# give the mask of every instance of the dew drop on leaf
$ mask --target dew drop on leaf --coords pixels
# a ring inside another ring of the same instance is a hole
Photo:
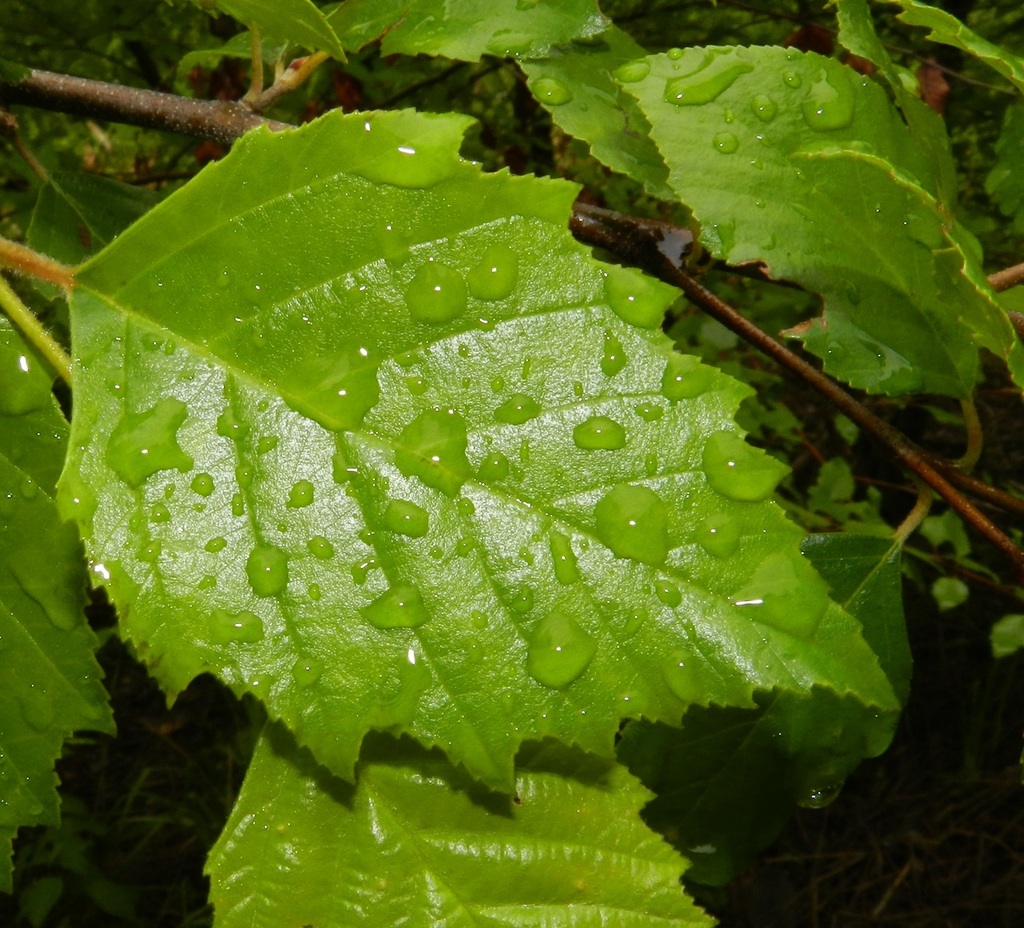
[[[171,513],[167,506],[162,502],[158,502],[150,509],[150,517],[149,521],[155,523],[164,523],[171,521]]]
[[[605,272],[605,295],[611,309],[624,321],[639,328],[650,329],[659,328],[664,320],[664,302],[658,295],[653,282],[637,273],[623,268],[609,267]]]
[[[211,475],[204,472],[195,475],[190,484],[192,491],[203,497],[207,497],[211,495],[214,489],[214,481]]]
[[[461,515],[468,516],[473,515],[476,511],[476,507],[472,500],[467,497],[461,497],[457,500],[456,505],[457,510]]]
[[[609,377],[614,376],[626,365],[627,359],[621,342],[612,331],[606,330],[604,336],[602,358],[600,364],[603,373]]]
[[[314,658],[300,658],[292,665],[292,678],[299,687],[305,689],[316,683],[321,677],[323,673],[323,664]]]
[[[771,122],[775,117],[777,113],[778,107],[775,101],[769,96],[765,94],[756,94],[751,101],[751,108],[759,120],[766,123]]]
[[[290,489],[289,495],[286,505],[289,508],[302,508],[312,504],[314,497],[314,486],[311,481],[304,479],[296,482]]]
[[[126,414],[112,432],[106,451],[106,462],[128,485],[139,486],[146,478],[161,470],[174,468],[184,473],[193,467],[193,459],[182,451],[177,440],[177,432],[187,417],[187,406],[177,398],[164,398],[144,412],[137,414]]]
[[[141,561],[148,563],[153,563],[158,560],[162,549],[162,543],[158,540],[145,543],[136,553],[136,557]]]
[[[570,89],[560,81],[550,78],[542,78],[533,83],[531,88],[535,97],[539,102],[551,106],[563,105],[573,100],[573,95]]]
[[[248,435],[250,428],[248,424],[240,420],[236,415],[234,409],[229,406],[224,409],[217,420],[217,433],[224,437],[237,441],[243,440]]]
[[[55,709],[52,698],[44,691],[33,686],[28,693],[19,697],[17,701],[23,717],[30,727],[37,731],[44,732],[51,728],[55,718]]]
[[[509,472],[509,462],[506,456],[500,452],[493,452],[485,457],[478,469],[478,479],[483,482],[491,482],[505,479]]]
[[[720,132],[715,135],[713,139],[713,146],[718,152],[726,154],[734,153],[737,149],[739,144],[736,135],[731,132]]]
[[[429,261],[417,269],[405,290],[406,303],[413,320],[425,323],[444,323],[455,319],[465,311],[467,304],[467,285],[461,273],[438,261]]]
[[[812,84],[801,106],[802,116],[809,127],[818,131],[836,130],[848,127],[853,121],[855,105],[855,95],[849,80],[840,68],[831,73],[820,71],[817,79]]]
[[[779,629],[804,638],[809,638],[814,632],[828,605],[828,588],[823,579],[799,555],[776,552],[767,557],[744,586],[729,597],[736,607],[750,620]]]
[[[307,550],[314,556],[320,559],[326,560],[334,556],[335,550],[333,544],[325,537],[321,535],[316,535],[307,540]]]
[[[223,609],[216,609],[210,617],[209,637],[211,642],[222,645],[234,643],[255,643],[261,641],[264,637],[264,628],[262,620],[248,609],[233,613]]]
[[[510,596],[508,600],[509,609],[519,614],[524,614],[530,611],[533,607],[534,597],[532,589],[528,587],[523,587]]]
[[[351,573],[354,582],[358,585],[364,585],[371,570],[375,569],[379,566],[375,557],[371,556],[351,566]]]
[[[687,399],[693,399],[701,395],[709,389],[713,382],[715,374],[713,369],[701,363],[694,355],[672,354],[668,361],[662,377],[662,394],[672,402]]]
[[[643,60],[625,63],[615,70],[613,75],[616,80],[623,83],[633,83],[641,81],[649,74],[651,67],[649,63]]]
[[[716,514],[705,519],[697,533],[697,541],[706,552],[718,558],[727,558],[737,550],[742,531],[742,527],[740,521],[732,515],[724,514]]]
[[[371,624],[380,629],[401,628],[413,628],[423,625],[430,619],[418,589],[410,584],[400,584],[392,587],[362,610],[362,614]]]
[[[382,518],[382,526],[391,531],[415,538],[425,536],[429,529],[429,513],[414,502],[398,499],[389,501]]]
[[[433,149],[420,151],[413,145],[403,142],[388,129],[375,126],[371,117],[363,125],[369,137],[369,144],[358,163],[352,168],[353,172],[373,182],[389,184],[405,188],[421,188],[433,186],[451,175],[457,163],[447,153]],[[375,134],[385,136],[379,140],[374,138]]]
[[[686,703],[698,703],[706,700],[706,696],[703,692],[696,658],[689,651],[678,650],[669,655],[663,666],[663,676],[668,687],[677,698]]]
[[[651,564],[661,564],[666,560],[669,549],[667,512],[664,503],[657,493],[646,487],[620,483],[606,494],[598,503],[595,509],[597,537],[617,556]]]
[[[677,586],[669,581],[665,580],[659,580],[655,582],[655,592],[659,600],[667,606],[673,608],[679,606],[682,600],[681,594]]]
[[[255,448],[258,454],[265,454],[274,449],[278,443],[278,437],[271,435],[264,435],[259,437],[255,444]]]
[[[842,789],[842,783],[829,783],[809,788],[798,801],[799,806],[810,809],[818,809],[826,807],[835,801]]]
[[[593,659],[597,651],[597,643],[575,620],[561,612],[555,611],[546,616],[538,623],[531,636],[527,657],[527,672],[542,685],[556,689],[565,688],[582,675]]]
[[[609,417],[601,416],[593,416],[574,427],[573,434],[573,439],[578,448],[589,450],[617,450],[626,446],[626,436],[624,428],[617,422]]]
[[[286,399],[293,408],[331,430],[351,430],[359,427],[366,415],[378,401],[380,392],[377,376],[380,358],[377,346],[368,340],[350,337],[342,340],[330,347],[328,355],[294,372],[294,385],[289,380]]]
[[[227,546],[227,542],[225,538],[221,536],[218,536],[211,539],[205,544],[204,549],[205,550],[210,553],[217,553],[223,550]]]
[[[498,243],[487,246],[478,262],[467,274],[467,284],[471,295],[478,300],[487,301],[497,301],[505,299],[511,295],[518,281],[519,271],[518,257],[512,249],[503,244]]]
[[[788,467],[759,449],[747,444],[736,432],[722,431],[711,435],[705,444],[702,456],[703,469],[712,488],[725,497],[738,501],[755,502],[767,499],[773,492],[778,483],[788,471]]]
[[[399,437],[395,457],[396,465],[404,476],[416,476],[426,485],[440,491],[453,498],[457,496],[462,485],[470,475],[470,467],[466,456],[467,432],[465,419],[455,411],[434,409],[422,412],[405,427]]]
[[[307,589],[307,593],[310,599],[314,601],[319,601],[321,597],[321,589],[318,583],[310,583]]]
[[[416,375],[412,375],[405,378],[405,384],[410,393],[415,396],[421,396],[427,391],[428,385],[426,381],[422,376]]]
[[[254,548],[247,559],[245,570],[254,593],[261,597],[274,596],[284,591],[288,582],[288,554],[276,546],[262,543]]]
[[[707,104],[715,99],[728,88],[743,74],[754,69],[749,62],[737,59],[734,55],[707,56],[703,65],[695,71],[687,75],[673,78],[666,82],[664,101],[680,106]]]
[[[13,351],[7,346],[0,346],[0,414],[11,416],[19,416],[40,408],[47,402],[48,392],[45,386],[45,381],[32,358],[25,354]]]
[[[570,585],[578,581],[580,577],[576,556],[572,548],[570,538],[559,532],[553,532],[550,541],[551,552],[556,580],[563,585]]]
[[[231,507],[232,515],[236,517],[241,517],[245,512],[245,501],[241,492],[237,492],[232,495]]]
[[[797,88],[801,86],[802,82],[801,76],[795,72],[791,71],[785,73],[783,78],[784,82],[788,87]]]
[[[523,393],[516,393],[496,409],[494,415],[496,420],[503,423],[519,425],[537,417],[541,411],[540,405],[531,397]]]

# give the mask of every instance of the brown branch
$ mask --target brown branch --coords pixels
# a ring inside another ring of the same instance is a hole
[[[1024,283],[1024,262],[994,273],[988,276],[987,280],[992,289],[998,292],[1007,290]]]

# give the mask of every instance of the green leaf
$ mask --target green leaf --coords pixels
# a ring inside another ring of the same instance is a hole
[[[435,752],[382,735],[366,740],[355,787],[330,776],[278,726],[272,726],[259,742],[238,801],[208,863],[217,928],[299,925],[379,926],[383,925],[516,926],[528,923],[555,926],[709,926],[713,922],[685,897],[677,880],[686,863],[643,826],[637,813],[649,796],[622,767],[554,744],[524,748],[518,759],[514,798],[487,792]]]
[[[602,34],[600,43],[552,49],[545,58],[520,62],[532,93],[550,112],[558,126],[574,137],[588,142],[594,155],[606,165],[641,182],[651,194],[670,200],[675,198],[667,184],[668,170],[650,136],[650,124],[635,99],[623,90],[613,76],[629,77],[642,74],[647,65],[639,60],[647,53],[627,34],[612,25]]]
[[[996,160],[985,181],[985,190],[994,200],[1003,214],[1012,219],[1013,232],[1019,233],[1024,230],[1024,102],[1017,100],[1007,108],[1000,137],[996,144]]]
[[[619,757],[658,797],[645,809],[645,818],[654,828],[676,836],[673,841],[694,862],[687,878],[711,885],[723,885],[745,869],[778,834],[797,804],[816,808],[834,801],[846,777],[863,758],[878,756],[888,747],[899,713],[890,711],[880,714],[857,700],[818,687],[809,694],[757,693],[755,710],[711,707],[689,709],[679,730],[638,722],[627,727],[619,747]],[[832,588],[832,596],[864,624],[864,638],[874,647],[901,703],[908,695],[911,662],[900,598],[900,548],[887,538],[836,533],[808,536],[803,549]]]
[[[926,38],[964,51],[990,67],[1012,83],[1019,90],[1024,92],[1024,59],[976,34],[951,14],[915,0],[880,0],[890,5],[895,4],[903,9],[896,17],[907,25],[923,27],[930,30]]]
[[[893,697],[854,621],[826,598],[825,587],[799,552],[800,532],[768,498],[785,467],[744,442],[731,417],[748,389],[691,358],[673,355],[658,326],[673,292],[633,271],[597,263],[566,231],[575,188],[562,182],[484,174],[456,154],[466,119],[402,113],[328,116],[294,132],[249,134],[233,151],[136,223],[81,271],[72,302],[76,397],[71,460],[62,481],[64,509],[80,521],[92,560],[103,566],[125,630],[172,693],[200,672],[214,671],[236,691],[256,694],[332,771],[350,777],[363,734],[374,727],[409,732],[491,783],[508,787],[520,741],[552,736],[607,757],[623,717],[676,720],[689,703],[749,704],[753,691],[778,685],[803,691],[820,682],[886,706]]]
[[[558,4],[539,0],[347,0],[330,16],[330,21],[347,48],[355,50],[381,37],[381,51],[385,56],[396,53],[438,55],[459,60],[476,61],[486,54],[507,57],[535,58],[545,56],[551,47],[575,41],[591,41],[610,25],[599,9],[596,0],[559,0]]]
[[[639,100],[670,170],[669,183],[702,225],[701,239],[713,254],[733,264],[761,260],[773,276],[796,281],[824,297],[824,315],[798,329],[807,347],[823,359],[828,372],[866,390],[893,394],[921,391],[964,397],[979,377],[978,350],[983,346],[1007,358],[1016,377],[1024,382],[1024,350],[984,281],[984,275],[951,219],[952,204],[943,200],[946,155],[909,130],[883,89],[834,60],[782,48],[709,48],[649,57],[650,73],[640,81],[622,85]]]
[[[52,498],[54,480],[63,454],[67,429],[50,392],[50,383],[39,362],[6,320],[0,317],[0,446],[8,450],[0,458],[0,675],[5,683],[0,691],[0,848],[0,891],[11,891],[11,843],[19,827],[55,823],[59,820],[54,764],[65,738],[77,729],[111,731],[113,726],[94,653],[96,641],[83,616],[85,578],[79,542],[73,528],[60,520]]]
[[[335,31],[321,10],[309,0],[213,0],[212,5],[248,26],[256,26],[276,37],[284,38],[293,43],[311,50],[321,50],[329,52],[331,56],[341,61],[346,61],[345,51]],[[204,7],[212,4],[208,0],[196,0]]]
[[[994,623],[990,631],[990,643],[993,657],[1000,658],[1009,656],[1024,648],[1024,615],[1016,614],[1007,614]]]

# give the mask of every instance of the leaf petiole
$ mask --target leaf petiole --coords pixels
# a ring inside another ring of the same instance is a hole
[[[62,379],[70,386],[71,380],[71,359],[61,346],[49,333],[35,315],[21,300],[5,278],[0,274],[0,306],[26,338],[46,360]]]

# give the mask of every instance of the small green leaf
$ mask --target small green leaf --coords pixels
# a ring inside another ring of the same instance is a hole
[[[344,49],[334,30],[321,10],[309,0],[212,0],[212,5],[237,19],[247,26],[256,26],[276,37],[281,38],[308,49],[328,51],[335,59],[346,61]],[[209,0],[196,0],[203,6],[210,6]]]
[[[283,924],[334,925],[373,928],[384,925],[513,926],[542,923],[553,928],[605,924],[620,926],[710,926],[713,922],[685,897],[677,879],[687,864],[639,821],[639,810],[650,795],[621,767],[554,744],[525,747],[518,758],[514,797],[487,792],[437,753],[381,735],[366,740],[354,787],[330,776],[278,726],[271,726],[260,739],[239,798],[207,865],[218,928],[275,928]],[[257,874],[275,874],[269,882]]]
[[[1016,100],[1007,107],[1001,133],[996,145],[996,160],[985,181],[986,192],[993,198],[1003,214],[1012,219],[1014,230],[1019,233],[1024,230],[1024,102]]]
[[[951,577],[940,577],[932,584],[931,591],[939,610],[945,612],[962,605],[969,597],[970,591],[967,585],[959,578]]]
[[[560,0],[556,4],[545,0],[348,0],[330,15],[330,21],[347,48],[355,50],[381,37],[381,52],[386,55],[397,53],[435,55],[475,62],[486,54],[502,57],[537,58],[546,55],[552,46],[596,39],[610,24],[599,10],[596,0]]]
[[[1024,615],[1016,614],[1010,614],[1004,616],[994,623],[990,631],[990,641],[993,657],[1000,658],[1009,656],[1024,648]]]
[[[59,816],[54,765],[66,737],[78,729],[111,731],[113,726],[94,653],[97,640],[83,618],[85,578],[80,545],[72,527],[61,521],[52,498],[54,481],[65,446],[67,428],[50,391],[51,384],[36,358],[4,318],[0,319],[0,447],[8,449],[0,458],[0,676],[4,681],[0,693],[0,891],[11,891],[10,845],[19,827],[57,823]]]

